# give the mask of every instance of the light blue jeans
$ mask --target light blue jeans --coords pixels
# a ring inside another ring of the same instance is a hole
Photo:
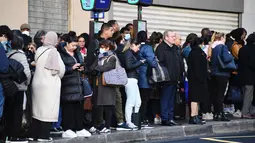
[[[3,114],[4,102],[4,98],[5,100],[4,96],[2,84],[0,82],[0,118],[1,118]]]

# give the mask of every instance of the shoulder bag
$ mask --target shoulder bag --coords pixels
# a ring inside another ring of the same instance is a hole
[[[127,84],[128,80],[127,75],[125,69],[121,67],[118,59],[115,55],[111,56],[107,59],[107,63],[111,57],[115,57],[116,59],[116,64],[115,69],[113,69],[109,71],[103,73],[102,76],[102,85],[105,86],[112,86],[116,87],[125,86]]]

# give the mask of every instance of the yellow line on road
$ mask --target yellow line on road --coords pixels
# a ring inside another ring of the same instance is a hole
[[[226,139],[239,138],[255,138],[255,134],[254,136],[233,136],[219,137],[215,137],[213,138],[220,139]]]
[[[211,138],[200,138],[201,140],[205,140],[217,142],[228,143],[239,143],[241,142],[236,142],[232,141],[222,140]]]

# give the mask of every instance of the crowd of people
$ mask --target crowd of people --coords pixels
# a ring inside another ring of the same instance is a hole
[[[95,34],[84,33],[78,36],[73,30],[66,34],[61,34],[51,31],[39,30],[32,40],[30,33],[31,27],[27,24],[22,24],[19,30],[11,30],[5,25],[0,26],[0,104],[1,140],[16,142],[25,142],[32,141],[51,142],[50,132],[62,133],[62,138],[89,137],[93,134],[110,133],[112,129],[129,131],[150,128],[154,124],[166,126],[174,126],[181,125],[174,120],[189,117],[189,124],[206,124],[207,120],[222,121],[230,121],[225,114],[231,114],[235,117],[250,119],[255,118],[253,108],[253,102],[255,78],[255,33],[250,34],[247,39],[246,29],[238,28],[227,34],[205,28],[201,30],[201,37],[194,33],[189,34],[183,44],[180,34],[167,29],[164,33],[154,32],[148,36],[146,31],[141,31],[134,36],[132,23],[120,29],[117,21],[111,20],[101,26],[101,30]],[[188,104],[189,110],[185,110]]]

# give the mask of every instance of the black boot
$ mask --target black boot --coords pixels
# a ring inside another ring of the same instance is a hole
[[[223,121],[230,121],[225,115],[223,111],[220,116],[221,116],[220,120]]]
[[[196,118],[196,116],[192,116],[194,117],[190,117],[189,124],[200,124]]]
[[[140,113],[132,113],[132,122],[137,126],[140,131],[141,128],[141,120]]]

